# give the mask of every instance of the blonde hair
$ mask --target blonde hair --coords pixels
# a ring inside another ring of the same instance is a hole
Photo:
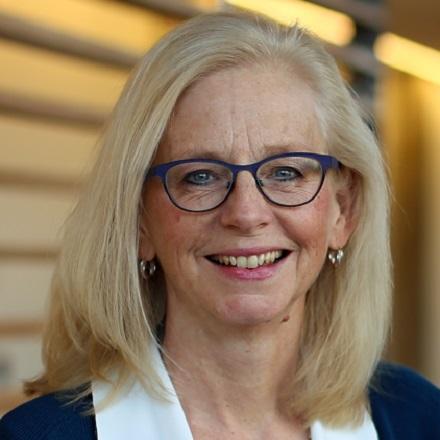
[[[139,220],[144,179],[179,97],[189,86],[202,77],[225,68],[257,63],[292,69],[304,78],[315,93],[320,123],[331,154],[335,155],[356,178],[352,180],[356,198],[359,222],[346,248],[346,259],[336,269],[326,264],[307,297],[305,324],[302,337],[298,370],[292,373],[291,412],[301,415],[306,424],[316,419],[335,425],[360,422],[367,401],[366,392],[369,381],[382,353],[389,327],[391,282],[388,225],[388,189],[382,156],[373,134],[363,119],[358,106],[341,78],[334,60],[326,52],[319,41],[299,26],[285,27],[264,18],[248,14],[218,13],[196,17],[169,33],[150,50],[135,69],[123,92],[104,135],[100,155],[82,196],[66,224],[64,245],[57,264],[51,291],[51,309],[44,337],[45,372],[39,379],[26,383],[27,391],[43,393],[77,387],[96,378],[109,378],[110,372],[116,372],[115,390],[119,390],[132,376],[140,380],[149,392],[160,394],[160,383],[153,370],[147,342],[155,339],[155,329],[161,318],[156,306],[161,300],[160,287],[142,284],[138,270]]]

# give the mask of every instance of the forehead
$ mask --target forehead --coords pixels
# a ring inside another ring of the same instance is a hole
[[[256,66],[250,66],[224,70],[202,78],[190,87],[180,98],[176,106],[157,156],[158,162],[194,157],[214,157],[234,161],[259,159],[283,151],[308,151],[323,152],[324,143],[320,133],[313,92],[307,84],[297,76],[283,68]]]

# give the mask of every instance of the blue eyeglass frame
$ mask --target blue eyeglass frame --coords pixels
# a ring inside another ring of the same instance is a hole
[[[183,159],[160,164],[153,167],[148,171],[145,177],[145,181],[153,177],[159,177],[170,200],[176,207],[184,211],[191,212],[207,212],[215,209],[225,202],[231,192],[234,189],[238,173],[244,171],[250,172],[254,179],[257,187],[265,199],[278,206],[287,207],[298,207],[312,202],[319,193],[322,187],[326,174],[329,169],[340,169],[341,164],[334,156],[308,152],[288,152],[268,157],[260,161],[254,163],[241,165],[233,164],[221,160],[201,158]],[[182,164],[195,162],[204,163],[211,163],[221,165],[230,170],[232,174],[232,180],[228,187],[224,198],[215,206],[211,208],[202,210],[192,210],[179,206],[173,198],[168,189],[167,185],[166,176],[169,170],[175,166]],[[313,159],[319,162],[322,170],[322,177],[315,195],[309,200],[300,204],[289,205],[278,203],[272,200],[267,196],[262,188],[262,184],[256,174],[259,168],[267,162],[286,157],[301,157]]]

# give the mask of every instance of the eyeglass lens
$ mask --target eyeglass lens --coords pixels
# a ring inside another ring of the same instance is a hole
[[[225,166],[220,164],[195,161],[176,165],[168,170],[166,178],[166,188],[173,202],[180,208],[192,211],[202,211],[215,208],[224,201],[233,183],[233,172]],[[287,206],[295,206],[307,203],[315,197],[322,184],[323,171],[318,160],[306,157],[282,157],[265,162],[259,167],[256,173],[257,183],[260,189],[268,199],[277,204]]]

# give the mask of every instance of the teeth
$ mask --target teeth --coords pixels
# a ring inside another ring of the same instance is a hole
[[[247,267],[250,268],[254,268],[258,267],[258,257],[254,255],[247,258]]]
[[[272,264],[278,258],[282,256],[282,250],[278,250],[260,254],[261,255],[241,256],[236,257],[234,256],[218,256],[214,257],[216,261],[222,264],[227,265],[235,266],[241,268],[245,268],[252,269],[267,264]]]
[[[237,267],[239,267],[243,268],[247,267],[247,257],[242,256],[238,256],[240,257],[237,257]]]

